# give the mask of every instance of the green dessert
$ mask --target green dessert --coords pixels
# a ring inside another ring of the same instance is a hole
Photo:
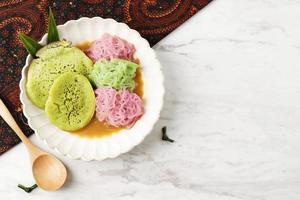
[[[88,75],[91,69],[93,64],[91,60],[79,49],[71,46],[71,42],[65,41],[58,41],[45,46],[39,50],[36,54],[38,58],[33,60],[29,67],[26,86],[27,93],[31,101],[37,106],[44,109],[46,101],[48,97],[49,91],[55,79],[62,74],[66,72],[75,72],[84,75]]]
[[[99,60],[94,64],[94,68],[92,70],[89,75],[89,77],[92,83],[98,88],[109,87],[113,87],[113,88],[118,90],[123,89],[127,89],[131,91],[133,91],[135,87],[135,83],[134,79],[136,70],[137,69],[139,65],[135,63],[126,60],[118,59],[112,59],[111,61],[103,60]]]
[[[57,78],[54,82],[50,90],[48,98],[46,102],[45,109],[47,115],[50,121],[59,128],[68,131],[73,131],[78,130],[82,128],[88,124],[92,118],[94,114],[95,108],[95,97],[92,86],[89,81],[85,76],[71,72],[67,72]]]

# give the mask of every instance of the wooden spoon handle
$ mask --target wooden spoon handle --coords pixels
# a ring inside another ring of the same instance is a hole
[[[21,140],[26,146],[31,155],[30,155],[32,160],[43,152],[33,145],[25,135],[17,124],[10,112],[1,99],[0,100],[0,115],[9,126],[11,127]]]
[[[10,112],[1,99],[0,100],[0,115],[3,119],[14,131],[22,141],[25,144],[27,144],[29,141],[27,137],[24,134],[17,124]]]

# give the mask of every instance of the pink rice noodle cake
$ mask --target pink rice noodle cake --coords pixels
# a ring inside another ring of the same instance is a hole
[[[99,88],[95,90],[96,98],[96,116],[99,121],[108,123],[110,125],[117,127],[124,127],[128,128],[132,127],[137,120],[142,116],[143,112],[143,107],[141,98],[137,94],[129,92],[130,91],[124,90],[117,91],[112,88]]]
[[[105,33],[100,39],[96,40],[91,44],[90,48],[86,50],[86,55],[87,53],[88,57],[92,59],[94,63],[98,60],[101,59],[105,59],[110,60],[114,58],[118,58],[127,60],[134,61],[133,55],[135,51],[135,49],[134,45],[116,36],[113,36],[107,33]]]

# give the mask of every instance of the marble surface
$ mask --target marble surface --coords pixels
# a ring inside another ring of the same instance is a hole
[[[70,176],[65,187],[58,192],[48,193],[38,189],[29,194],[25,193],[16,187],[19,182],[29,186],[34,182],[30,171],[28,159],[23,145],[19,145],[0,157],[0,199],[17,199],[44,200],[61,199],[65,200],[84,199],[94,200],[99,199],[149,199],[154,200],[163,199],[242,200],[300,200],[300,194],[300,33],[300,0],[216,0],[206,8],[154,47],[163,66],[166,90],[165,104],[160,120],[145,141],[130,152],[117,158],[100,162],[90,162],[76,161],[61,157],[69,169]],[[160,140],[160,130],[165,124],[168,128],[168,135],[177,141],[171,144]],[[33,135],[30,139],[38,145],[44,147]]]

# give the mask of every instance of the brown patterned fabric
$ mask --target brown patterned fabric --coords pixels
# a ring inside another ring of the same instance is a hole
[[[81,0],[65,1],[57,0],[53,1],[41,0],[0,0],[0,97],[5,103],[23,130],[29,137],[33,132],[26,123],[26,120],[22,113],[22,107],[19,98],[19,88],[18,84],[20,79],[22,67],[24,64],[27,53],[16,36],[18,32],[23,32],[38,40],[46,33],[47,29],[48,7],[51,6],[58,25],[62,24],[71,19],[77,19],[84,16],[89,17],[100,16],[104,18],[113,18],[118,21],[127,23],[132,28],[140,32],[142,36],[148,40],[152,46],[181,24],[213,0]],[[2,119],[0,119],[0,155],[19,142],[18,138]]]

